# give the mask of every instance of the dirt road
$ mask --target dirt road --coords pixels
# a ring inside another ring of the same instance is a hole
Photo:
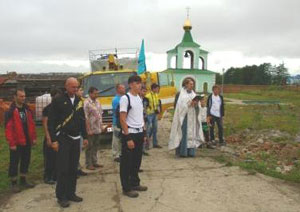
[[[259,174],[253,175],[236,167],[227,167],[222,164],[216,162],[211,158],[201,156],[201,150],[198,151],[196,158],[175,158],[174,153],[167,150],[168,135],[170,123],[167,121],[161,121],[160,126],[159,142],[163,145],[163,149],[154,149],[150,150],[151,156],[143,158],[142,168],[144,172],[140,174],[143,185],[147,185],[150,189],[146,192],[141,192],[139,198],[135,199],[131,199],[122,195],[119,177],[119,171],[117,163],[112,162],[110,150],[102,150],[100,153],[100,160],[104,167],[101,171],[91,174],[86,177],[81,177],[78,181],[77,194],[85,199],[82,203],[72,203],[70,208],[64,210],[58,207],[54,194],[54,186],[41,184],[30,190],[24,191],[13,196],[8,202],[0,211],[10,212],[17,211],[24,211],[28,212],[39,211],[45,212],[66,211],[91,212],[108,211],[141,212],[152,211],[171,212],[178,211],[197,212],[201,211],[206,212],[277,212],[300,212],[300,191],[299,186],[289,185],[279,180],[264,176]]]

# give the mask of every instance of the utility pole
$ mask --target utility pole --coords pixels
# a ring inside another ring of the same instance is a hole
[[[223,67],[222,72],[222,88],[221,93],[223,97],[223,95],[224,81],[224,73],[225,69]]]

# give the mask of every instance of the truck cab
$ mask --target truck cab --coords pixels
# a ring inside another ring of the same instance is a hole
[[[116,84],[121,84],[125,85],[126,93],[129,89],[128,82],[128,78],[133,75],[137,75],[136,66],[137,68],[137,50],[130,49],[126,51],[125,49],[120,50],[114,49],[112,50],[96,50],[90,51],[90,62],[92,71],[83,75],[80,80],[84,93],[84,97],[88,97],[88,90],[91,86],[96,87],[99,91],[99,96],[98,100],[102,106],[103,112],[103,116],[102,116],[104,125],[106,125],[108,133],[112,132],[112,118],[113,114],[112,105],[112,101],[116,93]],[[176,91],[173,80],[172,74],[161,72],[149,72],[149,71],[140,75],[142,79],[142,83],[146,85],[148,91],[149,93],[151,84],[156,83],[160,86],[159,98],[160,98],[162,105],[162,109],[160,117],[168,108],[172,107],[175,99]]]

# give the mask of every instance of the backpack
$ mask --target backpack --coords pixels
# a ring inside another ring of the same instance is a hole
[[[120,103],[119,103],[116,109],[116,114],[115,112],[116,116],[116,123],[118,128],[121,129],[120,114]],[[128,114],[131,108],[130,98],[128,94],[125,94],[126,98],[127,96],[128,101],[127,114]]]

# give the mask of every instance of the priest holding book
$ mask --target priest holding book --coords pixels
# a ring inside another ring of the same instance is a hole
[[[194,89],[194,83],[192,79],[188,78],[183,81],[183,87],[180,92],[176,107],[172,125],[171,130],[169,145],[170,150],[176,149],[176,155],[180,157],[194,157],[196,150],[204,140],[202,128],[201,117],[199,110],[202,108],[199,105],[200,96],[197,96],[193,89]]]

